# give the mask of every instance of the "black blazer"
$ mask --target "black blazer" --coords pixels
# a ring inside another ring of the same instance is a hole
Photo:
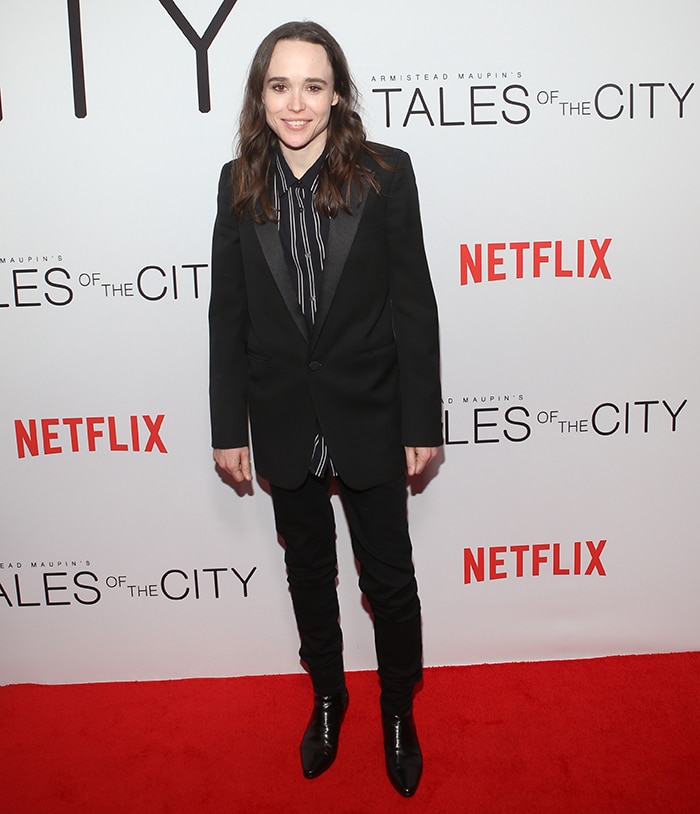
[[[224,165],[219,184],[218,209],[213,238],[210,320],[210,396],[213,446],[220,449],[247,446],[249,419],[257,473],[284,489],[300,486],[308,472],[318,420],[335,467],[349,487],[361,489],[387,482],[406,470],[404,446],[437,446],[442,443],[437,310],[424,249],[416,184],[409,156],[400,150],[375,145],[394,170],[384,169],[367,156],[363,160],[381,183],[380,195],[369,189],[353,197],[352,215],[341,211],[330,223],[315,323],[310,336],[287,268],[275,222],[258,225],[247,215],[239,222],[231,212],[230,164]]]

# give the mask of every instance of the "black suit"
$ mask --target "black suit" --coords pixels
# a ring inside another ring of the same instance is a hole
[[[372,607],[384,711],[404,715],[409,708],[412,690],[421,673],[420,611],[406,518],[405,447],[433,447],[441,444],[441,416],[437,311],[424,250],[417,193],[410,159],[403,151],[376,146],[392,169],[383,168],[367,155],[364,160],[381,185],[380,194],[366,187],[362,196],[354,194],[351,214],[341,212],[330,222],[323,270],[318,281],[319,304],[311,334],[300,309],[275,222],[256,225],[250,216],[238,221],[231,212],[230,164],[222,170],[213,246],[211,307],[211,402],[213,446],[222,449],[247,446],[249,418],[256,470],[271,483],[277,528],[285,543],[288,578],[302,642],[301,655],[309,665],[316,693],[331,696],[343,686],[342,638],[338,622],[334,518],[328,499],[328,482],[308,475],[314,440],[320,427],[339,480],[355,554],[361,565],[360,585]]]
[[[359,203],[355,195],[352,215],[341,212],[331,221],[324,268],[320,282],[319,306],[311,337],[299,307],[274,222],[257,225],[248,217],[239,222],[231,213],[230,165],[222,170],[213,246],[211,319],[211,395],[213,446],[220,449],[247,446],[249,417],[257,471],[271,482],[286,488],[298,487],[306,477],[318,420],[337,472],[352,487],[365,488],[392,480],[405,470],[404,446],[439,446],[441,435],[437,313],[424,250],[415,182],[409,158],[399,150],[381,148],[394,172],[366,160],[381,184],[381,195],[367,190]]]

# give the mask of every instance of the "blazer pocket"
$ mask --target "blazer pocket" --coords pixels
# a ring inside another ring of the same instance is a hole
[[[248,358],[252,361],[267,362],[271,361],[272,357],[255,352],[248,349],[247,354]]]
[[[394,341],[386,345],[357,353],[353,357],[353,361],[370,361],[374,359],[378,359],[391,358],[397,356],[397,349],[396,342]]]

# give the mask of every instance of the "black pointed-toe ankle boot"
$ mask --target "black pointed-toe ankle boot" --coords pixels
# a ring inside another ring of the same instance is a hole
[[[313,711],[308,725],[302,739],[300,748],[303,773],[306,778],[311,779],[317,777],[328,769],[336,758],[340,729],[348,703],[348,694],[345,688],[342,692],[328,696],[315,695]]]
[[[402,716],[383,713],[382,718],[387,774],[394,788],[403,796],[410,797],[415,793],[422,773],[423,760],[414,720],[412,713]]]

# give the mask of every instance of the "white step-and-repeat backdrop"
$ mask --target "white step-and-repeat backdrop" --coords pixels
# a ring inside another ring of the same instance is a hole
[[[363,113],[372,138],[410,151],[419,182],[427,244],[441,316],[446,446],[430,476],[412,489],[409,505],[423,603],[426,665],[460,664],[699,649],[700,637],[698,514],[700,276],[698,264],[700,104],[699,4],[688,0],[661,2],[424,2],[232,0],[70,0],[4,4],[0,12],[0,330],[2,338],[2,393],[0,411],[0,682],[77,682],[298,671],[297,638],[268,493],[260,482],[238,493],[216,474],[209,450],[206,311],[209,292],[209,251],[219,165],[230,158],[245,72],[257,44],[270,29],[290,18],[316,18],[343,44],[363,97]],[[349,669],[374,667],[371,623],[360,601],[346,529],[339,523],[341,605]]]

